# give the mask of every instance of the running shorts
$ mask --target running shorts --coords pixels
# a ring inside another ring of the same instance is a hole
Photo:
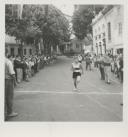
[[[73,72],[73,78],[77,78],[77,76],[81,76],[81,73],[79,72]]]

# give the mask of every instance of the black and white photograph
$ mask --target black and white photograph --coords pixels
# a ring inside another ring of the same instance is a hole
[[[123,122],[123,92],[124,52],[123,29],[124,31],[124,6],[120,4],[81,4],[37,4],[13,4],[9,3],[5,5],[5,73],[4,114],[4,121],[7,122],[53,122]]]

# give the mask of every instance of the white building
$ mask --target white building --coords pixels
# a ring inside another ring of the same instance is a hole
[[[89,52],[93,52],[92,47],[92,39],[90,35],[89,35],[86,37],[82,40],[81,40],[76,37],[75,38],[71,40],[71,49],[76,53],[81,53],[85,52],[83,53]]]
[[[107,51],[108,51],[115,55],[116,54],[122,52],[123,52],[123,17],[124,19],[123,10],[123,6],[121,5],[116,5],[114,6],[107,6],[92,20],[93,34],[93,49],[94,49],[96,54],[103,54]]]
[[[20,46],[19,47],[18,41],[15,40],[15,37],[9,36],[10,35],[5,35],[5,47],[8,52],[8,54],[13,56],[20,55],[21,51]],[[24,44],[23,47],[23,54],[24,56],[28,56],[36,53],[36,50],[34,45],[28,45]]]

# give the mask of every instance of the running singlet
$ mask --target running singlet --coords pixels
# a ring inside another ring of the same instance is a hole
[[[77,63],[72,63],[73,71],[74,72],[81,72],[80,67],[80,63],[76,64]]]

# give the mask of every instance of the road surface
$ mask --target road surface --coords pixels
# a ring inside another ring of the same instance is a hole
[[[17,117],[9,119],[9,121],[26,121],[24,122],[31,121],[45,121],[45,122],[49,121],[53,122],[54,121],[66,121],[70,122],[74,121],[74,122],[78,121],[82,122],[95,121],[99,122],[102,121],[122,121],[123,112],[123,107],[120,105],[123,101],[122,90],[122,86],[117,79],[112,76],[112,84],[108,85],[103,81],[100,80],[99,70],[95,69],[92,71],[84,71],[84,75],[82,77],[81,82],[79,85],[80,92],[73,91],[73,87],[72,74],[70,69],[71,65],[73,59],[62,56],[57,58],[59,59],[53,64],[47,66],[30,79],[30,82],[23,82],[15,89],[14,106],[14,111],[18,112],[19,114]],[[83,64],[85,70],[85,65],[83,62]]]

